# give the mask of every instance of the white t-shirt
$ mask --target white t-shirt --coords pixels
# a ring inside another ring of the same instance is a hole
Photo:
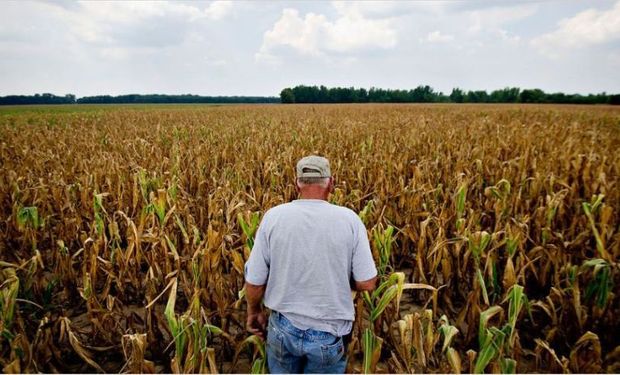
[[[364,281],[371,279],[377,275],[368,240],[365,226],[355,212],[347,208],[331,204],[323,200],[301,199],[274,207],[266,212],[258,229],[251,254],[245,266],[245,280],[254,285],[266,285],[264,305],[283,314],[299,329],[314,329],[342,336],[350,332],[354,315],[354,309],[349,280]]]

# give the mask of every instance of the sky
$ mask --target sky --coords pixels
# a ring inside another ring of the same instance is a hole
[[[200,1],[182,2],[8,1],[0,1],[0,95],[43,93],[89,95],[141,93],[277,96],[283,88],[301,84],[350,87],[411,89],[423,84],[448,94],[455,87],[470,90],[492,90],[507,87],[540,88],[548,92],[583,93],[620,93],[620,1],[553,0],[549,1],[444,1],[352,2],[330,1],[258,2]]]

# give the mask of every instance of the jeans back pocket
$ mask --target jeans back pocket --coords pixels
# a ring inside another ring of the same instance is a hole
[[[335,364],[343,357],[344,353],[344,345],[342,337],[338,337],[335,343],[325,345],[321,345],[322,365],[325,366],[331,366]]]
[[[268,325],[268,330],[266,343],[267,347],[275,357],[281,360],[284,358],[284,342],[283,344],[284,338],[282,332],[271,324]]]

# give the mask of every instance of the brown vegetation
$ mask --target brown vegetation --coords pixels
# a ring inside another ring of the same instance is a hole
[[[250,358],[253,345],[260,370],[261,343],[252,338],[244,343],[243,265],[251,250],[251,237],[260,216],[271,207],[295,198],[294,169],[297,159],[312,152],[330,158],[337,186],[331,200],[359,212],[366,224],[385,287],[380,292],[355,297],[358,315],[350,348],[350,371],[466,371],[618,372],[620,368],[619,324],[620,190],[620,110],[605,107],[354,105],[324,106],[271,106],[112,108],[74,112],[30,111],[0,114],[0,364],[5,372],[153,372],[250,371],[234,358]]]

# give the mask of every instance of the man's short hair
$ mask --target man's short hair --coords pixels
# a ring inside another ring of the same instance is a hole
[[[297,184],[301,187],[311,185],[319,185],[324,188],[328,187],[330,177],[298,177],[297,180]]]

